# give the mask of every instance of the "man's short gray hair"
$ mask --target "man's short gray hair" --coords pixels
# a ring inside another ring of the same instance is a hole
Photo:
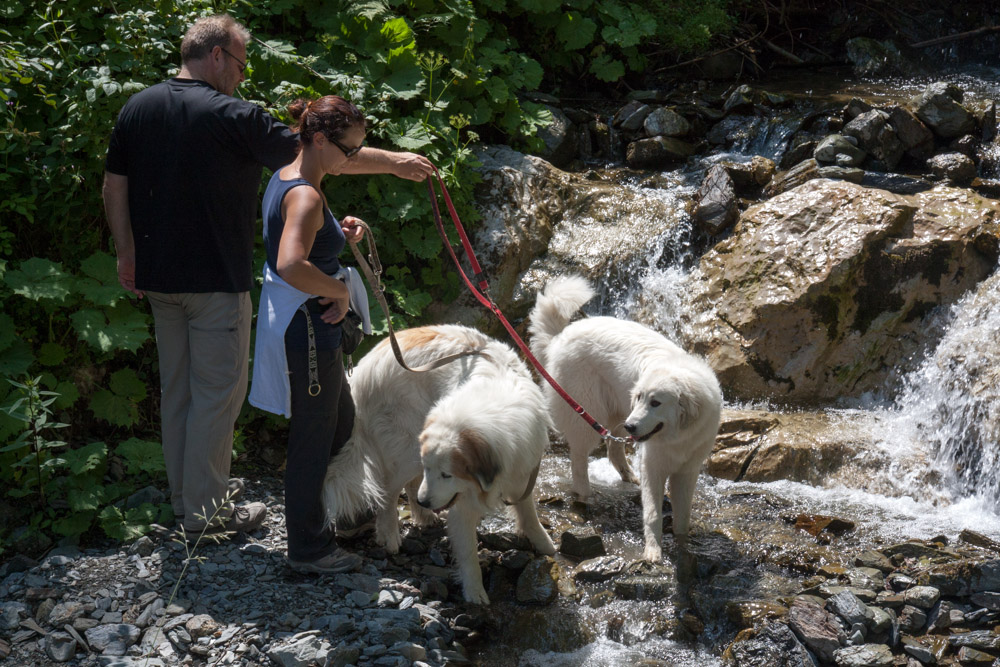
[[[249,31],[228,14],[222,14],[200,18],[186,31],[181,44],[181,59],[182,63],[201,59],[210,54],[214,47],[219,46],[223,48],[229,47],[234,39],[238,40],[245,46],[251,37]]]

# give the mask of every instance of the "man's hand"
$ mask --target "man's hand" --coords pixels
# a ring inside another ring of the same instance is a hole
[[[118,275],[121,286],[141,299],[144,295],[143,291],[136,289],[135,284],[135,261],[134,256],[128,256],[119,254],[117,261]]]
[[[335,324],[341,321],[345,317],[349,307],[349,297],[345,297],[341,299],[324,298],[319,299],[320,305],[330,305],[320,316],[320,319],[327,324]]]

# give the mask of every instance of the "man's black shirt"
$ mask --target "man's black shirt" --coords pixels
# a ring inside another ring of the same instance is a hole
[[[291,162],[296,156],[297,136],[258,106],[221,93],[202,81],[174,78],[133,95],[121,110],[109,144],[106,171],[128,177],[128,202],[136,255],[136,285],[138,289],[169,293],[196,292],[247,292],[252,284],[252,256],[262,165],[274,170]]]

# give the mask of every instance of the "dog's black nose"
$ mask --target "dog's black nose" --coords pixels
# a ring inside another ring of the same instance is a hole
[[[424,508],[429,509],[430,509],[430,505],[429,501],[423,501],[419,499],[419,496],[417,499],[418,506],[419,505]]]
[[[637,424],[625,423],[624,426],[625,430],[630,434],[634,434],[637,428]]]

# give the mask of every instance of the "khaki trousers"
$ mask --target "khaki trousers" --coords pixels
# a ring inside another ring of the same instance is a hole
[[[221,507],[226,494],[232,455],[234,423],[242,407],[247,388],[251,309],[250,293],[190,293],[172,294],[146,292],[153,312],[160,368],[162,443],[174,514],[182,517],[186,532],[200,531],[219,507],[219,516],[228,517],[232,511],[231,506]]]

